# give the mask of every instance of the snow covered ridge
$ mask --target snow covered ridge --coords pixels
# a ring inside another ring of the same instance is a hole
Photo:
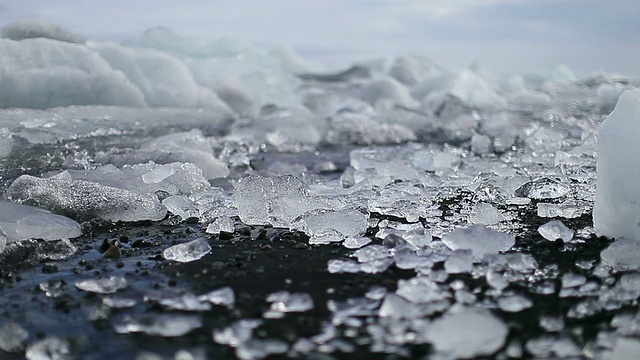
[[[192,225],[199,237],[159,245],[158,260],[173,263],[205,262],[218,248],[215,243],[227,235],[239,241],[239,232],[274,227],[305,234],[303,246],[313,251],[331,243],[350,255],[327,259],[324,273],[381,274],[396,268],[411,274],[390,287],[378,286],[345,302],[330,300],[326,305],[331,314],[321,335],[289,341],[252,337],[262,319],[242,319],[222,329],[212,329],[212,341],[234,347],[239,358],[252,359],[278,353],[300,358],[312,352],[352,352],[353,344],[338,336],[338,328],[360,329],[371,351],[404,354],[410,346],[428,344],[440,358],[472,358],[482,356],[578,357],[585,353],[616,357],[638,347],[638,340],[604,334],[588,346],[563,333],[564,319],[584,319],[603,310],[635,305],[640,294],[640,241],[636,183],[640,169],[634,146],[640,113],[639,81],[605,73],[579,80],[566,67],[538,75],[495,75],[475,66],[457,70],[446,69],[421,56],[405,56],[330,69],[312,65],[285,51],[264,49],[241,41],[186,38],[159,27],[125,44],[75,40],[82,38],[48,25],[17,24],[5,29],[0,44],[0,160],[4,201],[0,202],[0,252],[2,257],[28,239],[63,240],[69,255],[93,239],[92,226],[128,222],[141,227]],[[217,305],[234,306],[233,288],[224,288],[200,295],[189,293],[174,297],[143,297],[168,312],[119,317],[112,325],[117,334],[142,332],[150,336],[184,336],[205,325],[198,313]],[[536,306],[540,296],[584,297],[559,318],[538,318],[545,335],[522,343],[510,336],[513,329],[504,317]],[[600,240],[595,236],[626,237],[597,250],[598,260],[575,261],[564,274],[553,264],[543,264],[534,246],[569,252]],[[275,320],[323,306],[309,294],[283,290],[267,295],[264,319]],[[122,275],[76,281],[75,288],[98,294],[124,293],[132,284]],[[55,346],[69,352],[68,343],[47,337],[28,346],[27,355]],[[105,307],[126,309],[137,304],[135,299],[104,297]],[[615,324],[624,335],[637,330],[638,319]],[[28,336],[18,336],[17,345],[0,342],[3,352],[23,348]],[[466,285],[463,276],[483,283],[475,289]],[[39,287],[50,297],[56,291],[46,282]],[[24,333],[15,323],[0,331]]]

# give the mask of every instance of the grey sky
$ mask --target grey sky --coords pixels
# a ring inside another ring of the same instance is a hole
[[[530,71],[550,68],[559,63],[564,63],[581,75],[601,70],[640,77],[640,1],[634,0],[347,0],[130,0],[0,0],[0,26],[20,19],[40,19],[59,24],[90,38],[119,41],[135,37],[152,26],[165,25],[180,33],[210,38],[229,36],[276,45],[288,45],[302,54],[328,60],[341,58],[358,59],[403,53],[418,53],[430,56],[437,62],[451,66],[462,66],[478,61],[484,66],[496,72]]]

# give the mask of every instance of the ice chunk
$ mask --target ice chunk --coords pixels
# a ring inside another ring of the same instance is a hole
[[[120,334],[133,333],[143,333],[154,336],[169,337],[177,337],[185,335],[194,329],[202,327],[202,321],[199,316],[172,314],[153,314],[134,318],[129,316],[114,325],[115,332]]]
[[[226,216],[221,216],[216,218],[210,223],[208,225],[206,229],[206,233],[213,234],[218,234],[222,232],[231,233],[235,232],[235,227],[234,223],[232,219]]]
[[[175,215],[179,215],[182,220],[186,220],[192,218],[198,218],[199,214],[192,200],[187,197],[183,195],[174,195],[169,197],[168,197],[161,202],[166,207],[168,211]]]
[[[379,315],[382,317],[387,317],[395,319],[413,319],[423,314],[422,308],[417,304],[410,302],[404,298],[395,294],[387,294],[384,298],[379,310]]]
[[[470,251],[466,250],[458,250],[453,252],[449,258],[445,262],[444,266],[447,273],[451,274],[455,274],[469,272],[473,269],[473,259]]]
[[[486,225],[495,224],[505,219],[504,215],[500,211],[490,204],[486,203],[479,203],[474,205],[469,216],[469,221],[473,224],[479,224]]]
[[[426,337],[436,350],[446,356],[454,358],[471,358],[491,355],[504,345],[508,331],[507,326],[499,319],[485,309],[464,308],[458,312],[446,315],[434,321],[427,329]]]
[[[211,304],[201,301],[200,298],[191,293],[187,293],[182,295],[173,297],[162,297],[158,299],[154,299],[145,297],[145,300],[157,301],[157,303],[167,309],[173,310],[190,311],[206,311],[211,309]]]
[[[27,347],[25,354],[25,358],[28,360],[51,360],[55,359],[66,360],[72,359],[71,351],[68,341],[55,337],[47,337],[34,343]]]
[[[398,280],[398,289],[396,290],[396,294],[413,303],[422,303],[433,302],[446,299],[449,297],[448,292],[441,290],[437,284],[423,276],[419,276],[406,280]]]
[[[640,159],[636,156],[640,134],[640,90],[626,90],[621,96],[614,110],[603,122],[598,133],[597,188],[593,213],[594,223],[597,234],[612,237],[624,237],[636,239],[640,239],[640,182],[635,181],[640,175]]]
[[[11,200],[32,202],[53,211],[73,214],[77,216],[97,216],[109,221],[123,221],[162,220],[166,214],[166,210],[155,196],[135,193],[121,189],[81,180],[69,181],[53,178],[43,179],[27,175],[23,175],[14,181],[7,190],[7,194]]]
[[[249,360],[265,358],[272,354],[283,354],[287,352],[289,348],[288,344],[284,341],[273,339],[263,339],[253,338],[239,345],[236,350],[236,356],[242,360]]]
[[[77,222],[63,216],[53,214],[46,210],[16,203],[0,201],[0,228],[6,236],[6,241],[11,242],[29,239],[32,238],[48,240],[68,239],[80,236],[82,233],[80,226]]]
[[[343,246],[349,249],[358,249],[369,244],[372,240],[366,237],[348,237],[343,241]]]
[[[566,227],[561,221],[557,220],[553,220],[549,222],[542,225],[538,228],[538,233],[543,236],[546,240],[554,241],[558,239],[562,239],[565,243],[572,239],[574,235],[574,231]]]
[[[243,319],[234,323],[229,327],[219,330],[213,330],[213,339],[216,343],[228,345],[234,347],[236,347],[250,340],[252,336],[253,330],[262,324],[262,320],[256,319]]]
[[[284,313],[295,312],[304,312],[312,309],[314,305],[313,300],[309,294],[305,293],[290,293],[286,291],[280,291],[269,295],[268,294],[266,301],[271,303],[269,311],[265,313],[265,317],[272,318],[277,318],[282,317]]]
[[[502,251],[509,250],[515,243],[515,236],[490,229],[485,226],[479,225],[475,225],[467,228],[460,228],[448,233],[442,235],[442,239],[443,243],[453,250],[471,250],[473,257],[480,260],[485,254],[496,254]]]
[[[168,260],[176,261],[184,263],[194,261],[202,258],[212,250],[206,238],[201,238],[189,242],[171,246],[163,251],[163,257]]]
[[[526,197],[539,200],[550,199],[555,199],[566,195],[571,191],[570,187],[561,180],[557,178],[545,177],[527,182],[515,191],[515,195],[519,197]]]
[[[117,292],[119,290],[126,288],[128,284],[125,278],[117,275],[113,275],[106,278],[77,281],[75,285],[79,290],[90,292],[104,294],[109,294]]]
[[[102,303],[107,306],[114,309],[119,309],[130,308],[136,305],[136,303],[137,303],[135,299],[120,297],[105,297],[102,299]]]
[[[198,297],[199,302],[206,301],[216,305],[220,305],[230,307],[234,306],[235,300],[235,294],[232,288],[228,287],[225,287],[220,289],[209,292]]]
[[[288,227],[295,218],[304,213],[315,208],[312,199],[308,194],[301,181],[291,175],[269,178],[255,175],[243,178],[239,181],[234,194],[234,200],[241,220],[247,225],[263,225],[270,224],[277,227]]]
[[[616,270],[621,271],[640,270],[640,240],[630,239],[624,239],[624,238],[614,242],[611,245],[601,252],[601,258],[603,262],[611,266]]]
[[[15,323],[10,323],[6,324],[0,328],[0,349],[6,352],[17,352],[23,349],[27,340],[29,335],[27,331],[21,326]]]
[[[631,359],[638,356],[636,355],[640,353],[640,341],[634,338],[618,337],[616,341],[611,352],[604,357],[605,360],[622,360]]]
[[[528,299],[522,296],[518,295],[511,295],[509,296],[505,296],[498,299],[498,305],[503,311],[510,312],[519,312],[525,309],[532,307],[533,303]]]
[[[343,209],[334,211],[330,210],[314,210],[306,213],[292,222],[291,227],[295,229],[300,230],[312,238],[310,241],[321,240],[328,236],[338,241],[340,241],[347,237],[352,237],[364,234],[367,228],[367,216],[361,212],[353,209]]]

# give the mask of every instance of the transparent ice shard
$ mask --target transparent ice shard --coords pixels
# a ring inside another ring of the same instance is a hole
[[[550,241],[554,241],[560,239],[565,242],[569,242],[574,236],[574,231],[566,227],[561,221],[557,220],[553,220],[549,222],[542,225],[538,228],[538,233],[546,239]]]
[[[231,233],[235,232],[235,227],[234,223],[232,219],[226,216],[222,216],[215,218],[212,222],[208,224],[206,229],[206,233],[211,234],[218,234],[222,232]]]
[[[571,189],[562,179],[551,177],[543,177],[526,183],[515,191],[515,195],[519,197],[526,197],[539,200],[554,199],[564,196],[570,193]]]
[[[269,295],[268,294],[266,301],[271,303],[269,311],[265,312],[265,317],[270,318],[280,318],[284,313],[295,312],[304,312],[312,309],[314,305],[313,300],[309,294],[305,293],[292,293],[285,291],[280,291]]]
[[[533,303],[528,299],[523,296],[519,295],[508,295],[502,297],[498,299],[498,305],[501,310],[508,312],[519,312],[525,309],[532,307]]]
[[[168,197],[162,201],[162,203],[168,211],[175,215],[178,215],[183,220],[194,218],[198,218],[199,214],[196,208],[194,203],[187,196],[181,195],[174,195]]]
[[[211,247],[205,237],[188,242],[172,246],[163,251],[163,257],[168,260],[176,261],[184,263],[194,261],[200,259],[211,251]]]
[[[93,279],[77,281],[75,284],[76,287],[83,291],[104,294],[109,294],[117,292],[119,290],[126,288],[128,284],[125,278],[121,276],[113,275],[108,277],[99,279]]]

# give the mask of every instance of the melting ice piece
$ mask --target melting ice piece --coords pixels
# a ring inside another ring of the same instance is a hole
[[[446,315],[434,321],[427,329],[426,337],[438,352],[452,358],[470,358],[491,355],[504,345],[508,331],[507,326],[499,319],[486,310],[477,308],[465,308],[458,312]]]
[[[423,314],[423,310],[420,305],[411,302],[402,297],[395,294],[387,294],[384,298],[379,310],[379,316],[384,317],[388,317],[396,319],[413,319],[422,315]]]
[[[230,326],[221,330],[214,330],[213,334],[213,338],[216,343],[228,345],[234,347],[236,347],[248,341],[252,336],[253,330],[262,324],[262,320],[258,319],[243,319],[234,323]]]
[[[231,233],[235,232],[235,226],[233,220],[227,216],[221,216],[216,218],[208,225],[206,229],[206,233],[211,234],[218,234],[222,232]]]
[[[241,220],[247,225],[265,225],[270,224],[277,227],[289,227],[291,221],[300,215],[314,208],[311,197],[307,193],[301,181],[290,175],[276,177],[248,176],[239,181],[234,194],[234,200]]]
[[[115,332],[120,334],[129,333],[144,333],[149,335],[167,337],[176,337],[184,335],[194,329],[202,327],[202,321],[200,317],[191,315],[165,314],[154,314],[141,317],[134,318],[127,316],[120,322],[114,325]]]
[[[81,290],[89,292],[105,294],[109,294],[114,293],[119,290],[127,287],[127,282],[125,278],[120,276],[113,275],[109,277],[100,279],[92,279],[79,281],[75,283],[75,286]]]
[[[509,250],[515,243],[515,236],[490,229],[485,226],[479,225],[475,225],[467,228],[460,228],[448,233],[442,235],[442,239],[443,243],[452,250],[471,250],[473,257],[480,260],[485,254],[496,254],[502,251]]]
[[[67,341],[56,337],[48,337],[34,343],[27,348],[25,354],[25,358],[28,360],[40,360],[59,359],[63,360],[72,359],[70,347]]]
[[[545,177],[527,182],[515,191],[516,196],[521,197],[528,197],[528,198],[541,200],[546,199],[555,199],[566,195],[571,191],[570,187],[559,179],[555,178]]]
[[[166,207],[168,211],[175,215],[179,215],[182,220],[186,220],[192,218],[198,218],[199,213],[194,204],[189,198],[183,195],[174,195],[168,197],[161,202]]]
[[[135,193],[125,190],[80,180],[74,181],[69,181],[53,178],[43,179],[27,175],[23,175],[14,181],[7,190],[7,195],[13,200],[34,202],[41,206],[51,210],[79,215],[97,216],[109,221],[136,221],[151,220],[155,221],[162,220],[166,214],[166,210],[155,196]]]
[[[0,228],[6,235],[7,242],[13,242],[32,238],[48,240],[68,239],[80,236],[82,232],[78,223],[66,217],[54,214],[46,210],[35,207],[9,202],[0,201]]]
[[[423,276],[417,276],[407,280],[398,280],[398,288],[396,292],[397,295],[401,296],[411,302],[416,303],[424,303],[437,301],[447,299],[449,296],[448,292],[441,290],[436,283]]]
[[[474,205],[469,216],[469,221],[474,224],[481,224],[486,225],[495,224],[505,219],[504,215],[500,211],[490,204],[486,203],[479,203]]]
[[[570,219],[580,217],[584,212],[584,207],[577,204],[567,202],[562,204],[544,203],[537,203],[537,215],[540,217],[548,217],[546,218],[559,217],[566,218]]]
[[[358,249],[370,243],[372,240],[366,237],[348,237],[343,241],[343,246],[349,249]]]
[[[22,350],[29,335],[27,331],[22,327],[15,323],[8,323],[0,328],[0,349],[6,352],[16,352]]]
[[[558,239],[562,239],[565,243],[572,239],[574,235],[574,231],[565,226],[561,221],[557,220],[554,220],[542,225],[538,228],[538,232],[547,240],[554,241]]]
[[[211,248],[206,238],[201,238],[189,242],[172,246],[163,251],[163,257],[168,260],[178,261],[183,263],[195,261],[200,259],[211,251]]]
[[[220,289],[209,292],[198,297],[198,300],[202,302],[206,301],[216,305],[219,305],[231,307],[235,304],[235,293],[231,287],[225,287]]]
[[[363,235],[368,226],[366,215],[354,209],[328,210],[319,210],[308,211],[292,222],[291,227],[298,230],[302,231],[312,238],[323,238],[329,233],[338,241],[342,240],[346,237],[350,237]]]
[[[271,303],[270,310],[265,315],[265,317],[269,317],[276,318],[281,317],[283,313],[294,312],[303,312],[312,309],[314,305],[313,300],[309,294],[305,293],[290,293],[286,291],[280,291],[269,295],[266,300],[266,301]]]
[[[611,266],[616,270],[621,271],[640,270],[640,240],[630,239],[625,239],[623,238],[612,243],[608,248],[601,252],[601,257],[602,261]]]
[[[498,299],[498,305],[503,311],[512,312],[519,312],[525,309],[533,306],[533,303],[528,299],[522,296],[518,295],[511,295],[509,296],[505,296]]]
[[[288,351],[289,347],[287,343],[283,341],[274,339],[261,339],[253,338],[244,343],[243,343],[236,348],[236,355],[239,359],[244,360],[260,359],[265,358],[272,354],[283,354]]]
[[[201,301],[200,298],[191,293],[187,293],[183,295],[175,297],[164,297],[159,299],[158,302],[160,305],[168,309],[174,310],[189,311],[207,311],[211,309],[211,304],[207,303]]]
[[[605,120],[600,127],[598,135],[597,181],[596,198],[593,211],[594,224],[597,234],[612,237],[622,237],[640,239],[640,182],[636,181],[640,173],[640,158],[636,156],[638,152],[638,138],[640,138],[640,89],[625,91],[620,97],[614,110]]]
[[[102,299],[102,303],[107,306],[111,308],[117,309],[128,308],[132,307],[136,305],[136,300],[134,299],[129,298],[111,297],[105,297]]]

